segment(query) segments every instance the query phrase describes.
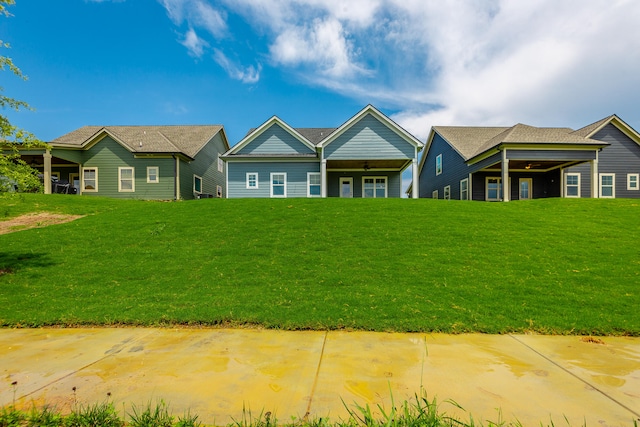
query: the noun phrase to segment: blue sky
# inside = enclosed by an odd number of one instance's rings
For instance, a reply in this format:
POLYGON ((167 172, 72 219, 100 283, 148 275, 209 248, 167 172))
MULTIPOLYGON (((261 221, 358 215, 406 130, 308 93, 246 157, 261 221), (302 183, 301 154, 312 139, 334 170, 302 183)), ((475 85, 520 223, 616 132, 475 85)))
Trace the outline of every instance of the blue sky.
POLYGON ((5 72, 0 74, 0 84, 7 95, 29 102, 35 111, 7 112, 11 122, 48 141, 84 125, 169 124, 224 124, 231 145, 275 114, 294 127, 337 127, 370 102, 423 141, 432 125, 510 125, 524 123, 536 126, 565 126, 578 128, 615 113, 638 131, 640 124, 640 3, 636 0, 450 0, 63 0, 19 0, 8 9, 15 16, 0 19, 0 39, 12 45, 1 53, 12 58, 29 78, 26 83, 5 72))

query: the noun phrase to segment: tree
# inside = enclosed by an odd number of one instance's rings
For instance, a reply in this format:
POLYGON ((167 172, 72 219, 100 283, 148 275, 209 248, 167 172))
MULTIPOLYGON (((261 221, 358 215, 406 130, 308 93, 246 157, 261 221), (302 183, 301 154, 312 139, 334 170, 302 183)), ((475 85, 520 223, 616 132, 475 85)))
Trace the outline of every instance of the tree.
MULTIPOLYGON (((4 114, 0 114, 0 193, 16 189, 20 191, 41 191, 42 187, 38 172, 21 159, 19 150, 48 148, 47 144, 39 140, 31 133, 12 125, 9 120, 4 114)), ((18 111, 22 109, 30 109, 29 105, 25 102, 4 95, 4 88, 0 87, 0 106, 2 110, 9 108, 18 111)), ((28 79, 9 57, 0 55, 0 70, 8 70, 23 81, 28 79)), ((7 17, 11 16, 6 7, 15 4, 15 0, 0 0, 0 15, 7 17)), ((0 39, 0 48, 10 48, 9 44, 0 39)))

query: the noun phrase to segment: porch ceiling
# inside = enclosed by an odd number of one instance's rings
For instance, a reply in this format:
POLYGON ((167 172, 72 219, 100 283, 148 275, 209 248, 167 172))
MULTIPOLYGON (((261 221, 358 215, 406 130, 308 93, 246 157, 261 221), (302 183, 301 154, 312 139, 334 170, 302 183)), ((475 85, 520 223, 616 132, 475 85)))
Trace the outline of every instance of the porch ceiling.
MULTIPOLYGON (((43 155, 21 155, 21 159, 29 165, 33 167, 43 167, 44 161, 43 155)), ((75 163, 53 156, 52 163, 55 163, 57 165, 78 165, 75 163)))
POLYGON ((362 169, 366 170, 371 169, 401 169, 407 165, 410 160, 369 160, 364 159, 360 160, 327 160, 327 169, 362 169))
MULTIPOLYGON (((583 162, 581 161, 552 161, 530 160, 509 160, 509 170, 537 172, 545 172, 563 167, 568 167, 583 162)), ((486 171, 501 171, 501 161, 482 169, 486 171)))

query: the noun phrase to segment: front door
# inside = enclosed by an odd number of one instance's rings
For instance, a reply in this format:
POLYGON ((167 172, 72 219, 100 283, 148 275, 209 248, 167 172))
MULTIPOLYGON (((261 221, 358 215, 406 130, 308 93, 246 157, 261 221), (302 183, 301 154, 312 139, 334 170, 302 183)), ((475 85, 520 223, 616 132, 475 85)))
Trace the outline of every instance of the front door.
POLYGON ((532 178, 520 178, 519 181, 519 199, 522 200, 526 200, 531 199, 532 182, 532 178))
POLYGON ((343 198, 352 198, 353 196, 353 180, 352 176, 347 178, 340 178, 340 197, 343 198))

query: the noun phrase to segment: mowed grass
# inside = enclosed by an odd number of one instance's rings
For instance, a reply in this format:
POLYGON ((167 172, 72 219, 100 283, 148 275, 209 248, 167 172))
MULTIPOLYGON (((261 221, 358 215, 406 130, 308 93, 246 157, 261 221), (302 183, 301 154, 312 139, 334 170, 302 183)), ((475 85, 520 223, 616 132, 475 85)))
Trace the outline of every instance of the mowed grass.
POLYGON ((0 235, 0 326, 85 325, 151 325, 174 324, 207 325, 252 325, 288 329, 332 329, 341 328, 386 331, 422 331, 502 333, 519 332, 640 335, 640 202, 635 200, 549 199, 523 202, 491 203, 433 200, 294 199, 248 200, 215 199, 166 203, 52 195, 0 196, 0 220, 23 213, 44 211, 87 215, 74 222, 0 235))

